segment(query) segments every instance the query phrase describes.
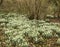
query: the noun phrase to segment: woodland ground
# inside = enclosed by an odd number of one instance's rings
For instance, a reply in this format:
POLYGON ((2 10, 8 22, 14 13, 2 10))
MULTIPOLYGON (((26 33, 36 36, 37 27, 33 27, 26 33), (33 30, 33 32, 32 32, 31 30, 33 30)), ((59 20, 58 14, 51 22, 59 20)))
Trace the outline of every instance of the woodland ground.
MULTIPOLYGON (((60 17, 59 19, 60 15, 60 1, 58 0, 50 0, 52 1, 48 0, 3 0, 3 2, 0 7, 0 47, 60 47, 60 17), (47 16, 45 15, 49 15, 58 16, 55 18, 50 19, 50 21, 38 20, 36 20, 38 16, 39 19, 43 19, 47 16), (33 20, 31 20, 27 17, 29 17, 32 16, 33 18, 33 20), (35 16, 36 19, 34 19, 35 16)), ((48 18, 47 20, 49 20, 48 18)))
POLYGON ((25 15, 21 15, 16 13, 0 13, 0 47, 60 47, 60 24, 58 23, 52 23, 54 22, 49 23, 42 20, 30 20, 26 17, 26 13, 25 15))

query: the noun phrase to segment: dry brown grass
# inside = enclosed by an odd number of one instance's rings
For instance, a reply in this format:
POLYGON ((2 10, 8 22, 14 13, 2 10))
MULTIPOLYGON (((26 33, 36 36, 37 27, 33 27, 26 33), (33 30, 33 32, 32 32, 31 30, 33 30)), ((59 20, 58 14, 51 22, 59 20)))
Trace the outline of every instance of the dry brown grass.
MULTIPOLYGON (((59 4, 59 2, 58 2, 58 6, 55 5, 55 3, 53 2, 53 0, 52 0, 52 2, 48 0, 4 0, 2 5, 0 6, 0 11, 10 12, 11 11, 11 12, 19 12, 19 13, 22 13, 25 14, 25 13, 28 14, 28 17, 30 17, 30 18, 35 18, 35 19, 43 19, 47 14, 51 14, 54 15, 54 14, 57 15, 58 13, 57 9, 60 10, 58 9, 60 5, 59 4), (57 12, 57 13, 56 12, 57 12), (55 13, 56 13, 56 14, 55 13)), ((59 0, 58 1, 59 1, 59 0)), ((59 13, 60 13, 60 12, 59 13)))

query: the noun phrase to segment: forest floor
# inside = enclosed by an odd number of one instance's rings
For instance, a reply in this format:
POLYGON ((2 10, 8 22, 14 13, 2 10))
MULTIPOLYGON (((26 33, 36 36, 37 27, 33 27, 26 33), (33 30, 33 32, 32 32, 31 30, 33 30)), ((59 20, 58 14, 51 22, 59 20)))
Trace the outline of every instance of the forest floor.
POLYGON ((26 13, 25 15, 21 15, 16 13, 6 13, 8 14, 4 13, 0 13, 0 47, 60 47, 60 23, 56 23, 55 21, 55 23, 51 22, 49 23, 42 20, 30 20, 26 17, 26 13))

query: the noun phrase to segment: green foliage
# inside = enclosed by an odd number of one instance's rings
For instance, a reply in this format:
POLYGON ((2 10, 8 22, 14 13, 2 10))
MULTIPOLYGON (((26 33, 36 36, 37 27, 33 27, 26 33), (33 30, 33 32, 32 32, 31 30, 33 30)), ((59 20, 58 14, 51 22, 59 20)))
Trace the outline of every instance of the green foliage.
MULTIPOLYGON (((8 13, 7 15, 2 15, 6 17, 0 17, 1 20, 4 21, 7 20, 9 22, 5 24, 5 34, 7 36, 8 39, 6 40, 7 41, 6 44, 7 44, 7 47, 9 46, 9 47, 11 47, 12 42, 12 43, 22 47, 28 47, 30 42, 35 44, 41 44, 45 42, 45 39, 44 38, 50 38, 55 36, 60 36, 58 33, 60 33, 60 27, 58 25, 60 25, 59 23, 48 23, 42 20, 29 20, 27 17, 25 17, 25 15, 16 14, 16 13, 8 13), (53 33, 55 33, 54 35, 53 33), (1 19, 4 19, 4 20, 1 19), (10 45, 10 46, 9 46, 10 45)), ((5 22, 2 22, 5 23, 5 22)), ((1 16, 1 15, 0 16, 1 16)))

